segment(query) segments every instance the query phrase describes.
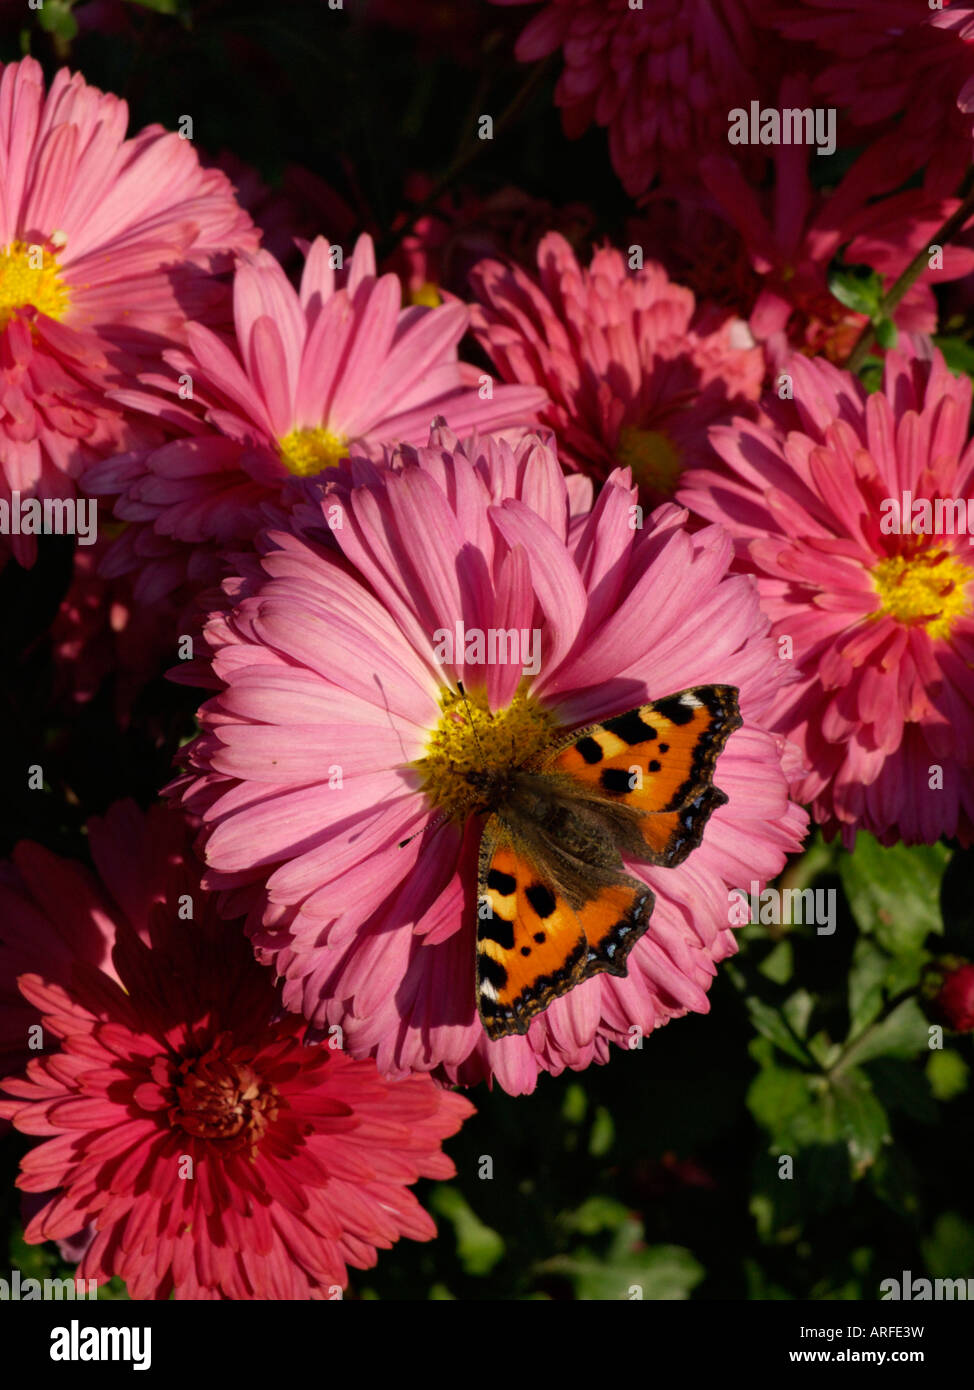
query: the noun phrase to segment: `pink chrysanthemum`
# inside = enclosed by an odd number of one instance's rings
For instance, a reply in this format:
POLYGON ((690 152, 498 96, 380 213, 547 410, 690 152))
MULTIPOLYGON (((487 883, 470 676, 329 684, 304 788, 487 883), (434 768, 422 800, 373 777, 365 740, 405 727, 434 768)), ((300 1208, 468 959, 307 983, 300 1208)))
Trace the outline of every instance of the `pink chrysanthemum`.
MULTIPOLYGON (((65 1239, 90 1226, 93 1235, 78 1266, 78 1277, 102 1281, 118 1275, 136 1299, 315 1299, 335 1297, 347 1281, 346 1264, 366 1269, 401 1236, 427 1240, 436 1232, 409 1188, 419 1177, 450 1177, 455 1169, 439 1146, 473 1110, 468 1101, 439 1088, 426 1076, 385 1083, 372 1062, 352 1061, 330 1045, 306 1046, 300 1021, 272 1022, 276 1000, 270 976, 254 962, 244 937, 217 918, 202 891, 179 818, 160 809, 143 818, 131 804, 114 807, 101 829, 101 851, 129 898, 130 917, 119 924, 110 965, 83 948, 84 932, 70 970, 50 970, 42 945, 29 936, 53 906, 50 895, 16 904, 6 930, 22 939, 17 951, 33 965, 18 983, 47 1034, 62 1040, 29 1063, 26 1077, 7 1076, 0 1115, 45 1140, 24 1157, 17 1186, 46 1198, 25 1229, 28 1242, 65 1239), (167 863, 154 853, 150 841, 160 835, 170 850, 167 863), (149 865, 158 876, 140 886, 135 869, 149 865), (106 843, 105 831, 117 823, 125 839, 106 843)), ((94 909, 84 924, 88 937, 109 941, 94 909)), ((54 937, 62 956, 69 946, 62 929, 54 937)), ((81 922, 85 904, 68 903, 81 922)))
MULTIPOLYGON (((152 125, 126 141, 127 107, 122 100, 86 85, 81 76, 59 69, 46 96, 40 64, 29 58, 3 68, 0 91, 0 433, 0 496, 72 497, 75 480, 88 462, 152 437, 144 424, 138 430, 106 392, 125 381, 147 348, 182 339, 187 318, 207 317, 226 295, 212 274, 228 267, 233 253, 257 248, 258 235, 222 172, 202 169, 191 142, 152 125)), ((31 563, 37 548, 34 536, 14 536, 14 552, 23 563, 31 563)))
POLYGON ((202 813, 209 886, 224 891, 226 911, 249 910, 249 927, 261 956, 284 978, 283 1002, 321 1028, 340 1022, 352 1055, 373 1055, 387 1075, 427 1069, 468 1084, 493 1074, 513 1094, 533 1090, 538 1074, 607 1061, 609 1049, 691 1010, 704 1011, 715 963, 734 951, 727 887, 773 876, 802 838, 806 817, 786 799, 782 743, 765 732, 761 719, 783 670, 767 638, 751 580, 728 574, 731 540, 717 527, 689 535, 671 505, 642 530, 627 473, 612 474, 593 509, 572 515, 571 490, 551 449, 539 440, 467 442, 439 426, 426 449, 402 449, 396 471, 356 459, 288 531, 271 532, 241 578, 225 584, 228 606, 206 626, 213 671, 225 688, 200 711, 203 732, 188 752, 193 771, 180 781, 186 804, 202 813), (730 799, 709 821, 702 845, 679 870, 633 869, 658 895, 650 930, 633 948, 625 980, 601 974, 554 1002, 523 1035, 489 1043, 476 1011, 474 984, 478 818, 464 818, 470 795, 462 768, 477 766, 477 753, 457 688, 464 681, 482 746, 499 766, 522 761, 558 732, 699 683, 725 681, 740 687, 745 724, 721 755, 716 781, 730 799), (440 663, 435 643, 461 621, 467 629, 538 629, 540 645, 538 674, 523 678, 521 661, 440 663))
MULTIPOLYGON (((627 0, 549 0, 524 29, 515 49, 519 61, 536 61, 561 48, 565 64, 555 92, 567 136, 577 137, 594 121, 608 130, 611 162, 629 195, 642 195, 658 175, 674 185, 685 183, 701 153, 727 143, 728 111, 760 95, 762 84, 758 70, 771 74, 776 66, 768 57, 769 32, 755 36, 754 24, 763 9, 757 0, 726 0, 718 6, 707 0, 688 0, 677 6, 666 0, 648 0, 639 8, 632 8, 627 0)), ((532 0, 492 0, 497 5, 527 4, 532 0)))
POLYGON ((595 251, 589 269, 582 269, 566 239, 552 232, 538 246, 539 284, 518 268, 486 260, 471 273, 471 283, 481 303, 474 308, 474 332, 506 380, 540 384, 551 397, 541 419, 556 431, 563 460, 602 479, 618 466, 630 466, 645 498, 654 502, 672 495, 681 472, 711 459, 707 427, 758 398, 764 372, 763 354, 753 345, 744 323, 714 309, 697 309, 692 291, 671 282, 659 263, 631 271, 622 252, 608 247, 595 251))
POLYGON ((106 460, 87 471, 84 486, 97 494, 120 494, 114 513, 130 524, 109 558, 106 574, 140 570, 136 596, 149 601, 193 574, 211 578, 208 562, 223 548, 252 541, 267 503, 276 501, 290 479, 311 476, 337 465, 350 449, 426 440, 432 418, 441 413, 460 431, 528 423, 543 403, 545 393, 535 388, 494 385, 483 373, 458 361, 457 345, 468 325, 469 312, 462 304, 401 308, 401 283, 392 273, 377 277, 371 238, 361 237, 338 286, 329 244, 320 237, 310 247, 298 293, 270 254, 261 252, 239 267, 234 280, 235 349, 197 323, 188 327, 189 352, 174 350, 164 354, 174 377, 153 383, 170 389, 172 396, 139 391, 119 391, 119 400, 157 415, 175 437, 159 448, 106 460))
MULTIPOLYGON (((952 377, 938 351, 925 361, 892 351, 887 358, 883 389, 869 396, 857 379, 821 360, 791 359, 794 405, 782 404, 775 419, 714 429, 713 444, 727 466, 697 473, 686 481, 679 500, 736 534, 742 562, 757 576, 763 604, 779 641, 790 640, 799 682, 782 691, 775 704, 773 725, 801 748, 807 771, 794 790, 830 835, 840 831, 850 847, 859 827, 887 842, 932 842, 945 833, 970 842, 974 815, 974 557, 967 534, 949 534, 930 531, 937 519, 903 507, 903 493, 930 501, 967 498, 974 483, 974 446, 969 440, 970 382, 952 377), (926 534, 909 533, 910 522, 926 526, 926 534)), ((953 509, 949 524, 959 531, 953 509)))

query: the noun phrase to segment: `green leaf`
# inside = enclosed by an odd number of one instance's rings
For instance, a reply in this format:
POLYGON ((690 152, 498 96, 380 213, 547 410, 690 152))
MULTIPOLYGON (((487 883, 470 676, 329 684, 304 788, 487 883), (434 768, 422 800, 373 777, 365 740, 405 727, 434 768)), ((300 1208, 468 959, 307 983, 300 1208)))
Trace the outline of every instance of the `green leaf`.
POLYGON ((505 1243, 500 1235, 480 1221, 457 1187, 442 1184, 434 1188, 429 1204, 436 1214, 450 1222, 455 1231, 457 1255, 465 1272, 471 1275, 487 1275, 504 1255, 505 1243))
POLYGON ((974 1224, 958 1212, 944 1212, 937 1218, 932 1235, 921 1244, 929 1273, 935 1278, 968 1278, 974 1276, 974 1224))
POLYGON ((893 954, 909 954, 918 952, 929 932, 942 932, 938 889, 951 851, 940 845, 885 848, 869 835, 859 833, 854 854, 843 853, 839 861, 839 870, 845 892, 862 931, 874 934, 878 943, 893 954))
POLYGON ((841 1045, 833 1042, 830 1036, 824 1030, 820 1030, 809 1040, 808 1047, 813 1058, 823 1072, 830 1070, 841 1056, 842 1049, 841 1045))
POLYGON ((883 984, 889 967, 890 957, 868 938, 860 936, 856 942, 849 976, 848 999, 851 1035, 857 1035, 881 1013, 884 1000, 883 984))
POLYGON ((566 1124, 580 1125, 584 1120, 588 1104, 584 1087, 574 1082, 566 1087, 562 1104, 562 1117, 566 1124))
POLYGON ((72 40, 78 34, 78 24, 71 10, 71 0, 45 0, 44 5, 37 12, 38 22, 41 28, 65 42, 72 40))
POLYGON ((589 1137, 588 1152, 594 1157, 602 1157, 611 1149, 615 1135, 615 1126, 610 1112, 605 1106, 598 1106, 594 1115, 589 1137))
POLYGON ((159 13, 170 15, 179 14, 180 0, 128 0, 128 2, 159 13))
POLYGON ((704 1269, 687 1248, 670 1245, 660 1245, 601 1260, 590 1251, 580 1249, 575 1255, 554 1257, 538 1267, 539 1271, 562 1274, 572 1281, 578 1300, 615 1301, 635 1299, 658 1301, 683 1301, 704 1277, 704 1269))
POLYGON ((904 953, 891 959, 885 983, 888 994, 894 997, 917 987, 926 964, 930 958, 929 952, 921 950, 913 953, 904 953))
POLYGON ((794 992, 783 1004, 781 1011, 794 1033, 802 1040, 806 1037, 808 1025, 815 1003, 813 996, 803 989, 794 992))
POLYGON ((631 1219, 631 1210, 623 1203, 607 1195, 597 1195, 589 1198, 573 1211, 562 1213, 558 1222, 565 1230, 577 1232, 585 1236, 591 1236, 607 1230, 616 1231, 631 1219))
POLYGON ((858 1171, 862 1171, 874 1161, 883 1143, 889 1138, 890 1130, 887 1115, 874 1093, 868 1077, 863 1072, 849 1071, 835 1079, 831 1087, 834 1100, 836 1122, 840 1136, 847 1142, 850 1156, 858 1171))
POLYGON ((811 1096, 808 1074, 792 1068, 772 1066, 764 1068, 753 1081, 747 1093, 747 1105, 756 1121, 776 1139, 789 1133, 791 1122, 809 1107, 811 1096))
POLYGON ((957 336, 943 335, 936 335, 934 341, 943 354, 946 364, 951 371, 958 375, 974 375, 974 345, 963 338, 957 336))
POLYGON ((884 375, 885 365, 883 359, 871 354, 865 358, 859 370, 858 377, 869 394, 875 393, 881 387, 884 375))
POLYGON ((756 1030, 787 1055, 800 1062, 807 1063, 809 1059, 807 1051, 793 1035, 780 1011, 754 996, 749 996, 746 1001, 747 1009, 756 1030))
POLYGON ((872 318, 877 313, 883 294, 883 280, 877 271, 865 264, 844 265, 840 263, 833 263, 828 275, 828 287, 833 296, 847 308, 872 318))
POLYGON ((791 977, 794 965, 792 943, 786 939, 777 943, 764 960, 759 967, 759 972, 774 983, 783 986, 791 977))
POLYGON ((858 1176, 873 1162, 890 1131, 886 1112, 865 1073, 854 1068, 832 1077, 806 1074, 790 1067, 765 1066, 748 1090, 747 1103, 755 1119, 771 1136, 773 1154, 791 1153, 804 1170, 809 1163, 822 1202, 834 1200, 846 1181, 836 1164, 835 1147, 838 1143, 847 1163, 851 1158, 858 1176))
POLYGON ((898 330, 892 319, 886 318, 881 318, 874 325, 874 332, 876 340, 885 350, 895 348, 898 338, 898 330))
POLYGON ((933 1095, 940 1101, 949 1101, 962 1093, 967 1088, 969 1069, 967 1064, 959 1053, 951 1049, 935 1049, 931 1053, 926 1066, 926 1073, 933 1095))
POLYGON ((836 1069, 843 1071, 853 1065, 859 1065, 872 1058, 887 1056, 908 1058, 916 1056, 928 1043, 928 1023, 916 999, 912 997, 902 1002, 884 1019, 874 1024, 847 1046, 836 1069))

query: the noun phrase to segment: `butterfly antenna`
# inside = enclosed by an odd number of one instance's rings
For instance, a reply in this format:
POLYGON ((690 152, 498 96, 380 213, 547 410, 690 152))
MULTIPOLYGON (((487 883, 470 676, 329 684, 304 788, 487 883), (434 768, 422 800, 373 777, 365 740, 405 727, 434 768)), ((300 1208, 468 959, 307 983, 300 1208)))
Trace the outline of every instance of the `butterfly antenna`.
POLYGON ((433 819, 428 822, 418 831, 398 843, 398 848, 401 849, 407 846, 413 840, 427 831, 434 828, 438 825, 446 818, 444 813, 440 811, 433 819))
POLYGON ((458 691, 464 703, 467 713, 471 731, 481 762, 486 771, 488 764, 477 731, 474 721, 472 709, 462 681, 458 680, 457 685, 458 691))

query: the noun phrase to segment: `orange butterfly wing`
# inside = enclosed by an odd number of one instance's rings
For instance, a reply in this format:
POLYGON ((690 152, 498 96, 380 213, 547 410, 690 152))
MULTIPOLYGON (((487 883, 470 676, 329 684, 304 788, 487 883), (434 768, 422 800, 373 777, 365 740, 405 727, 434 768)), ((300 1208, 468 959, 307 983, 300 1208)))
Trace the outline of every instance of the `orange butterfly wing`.
POLYGON ((655 898, 647 886, 622 875, 617 883, 598 888, 594 897, 576 909, 547 884, 543 872, 495 816, 491 816, 483 832, 480 855, 477 957, 477 1001, 484 1028, 492 1041, 512 1033, 523 1034, 551 1002, 594 974, 605 971, 624 976, 626 955, 648 924, 655 898))
POLYGON ((732 731, 741 726, 736 689, 728 686, 694 687, 575 732, 545 759, 542 770, 569 774, 613 800, 618 800, 643 813, 641 829, 646 846, 645 861, 670 868, 682 862, 700 842, 711 812, 728 800, 725 794, 711 784, 716 762, 732 731))
MULTIPOLYGON (((497 814, 490 815, 482 835, 479 868, 477 974, 478 1009, 489 1039, 524 1033, 552 1001, 601 971, 624 977, 628 953, 648 926, 655 899, 648 886, 620 871, 611 883, 593 882, 592 896, 574 908, 548 883, 543 869, 497 814)), ((681 863, 700 842, 708 818, 728 797, 711 783, 717 760, 731 733, 741 725, 736 688, 716 685, 691 688, 575 732, 533 764, 538 772, 568 775, 601 798, 624 803, 641 813, 639 828, 645 847, 642 860, 668 868, 681 863)))

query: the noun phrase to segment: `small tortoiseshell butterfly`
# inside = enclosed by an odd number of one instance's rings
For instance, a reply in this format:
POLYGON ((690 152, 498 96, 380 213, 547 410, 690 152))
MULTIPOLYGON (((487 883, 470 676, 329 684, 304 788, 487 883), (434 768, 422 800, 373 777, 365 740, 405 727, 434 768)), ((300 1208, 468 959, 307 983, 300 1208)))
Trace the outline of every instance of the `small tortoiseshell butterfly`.
POLYGON ((655 900, 650 888, 624 872, 623 856, 657 866, 676 867, 700 844, 709 815, 729 798, 711 783, 716 762, 731 733, 742 725, 735 687, 714 685, 694 687, 574 732, 563 741, 512 769, 467 773, 479 811, 490 813, 480 840, 476 998, 484 1027, 491 1040, 527 1032, 532 1020, 554 1000, 601 971, 624 977, 628 952, 648 927, 655 900))

